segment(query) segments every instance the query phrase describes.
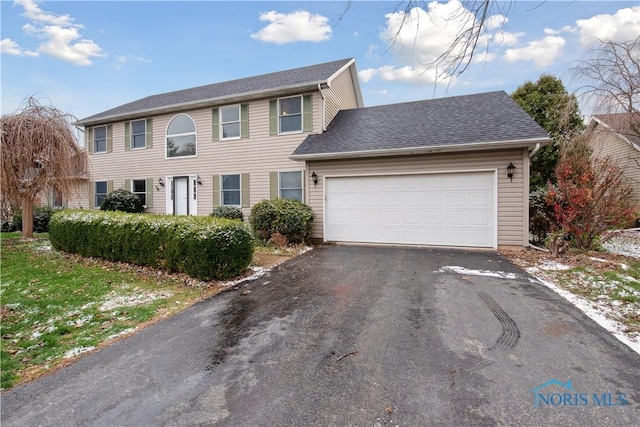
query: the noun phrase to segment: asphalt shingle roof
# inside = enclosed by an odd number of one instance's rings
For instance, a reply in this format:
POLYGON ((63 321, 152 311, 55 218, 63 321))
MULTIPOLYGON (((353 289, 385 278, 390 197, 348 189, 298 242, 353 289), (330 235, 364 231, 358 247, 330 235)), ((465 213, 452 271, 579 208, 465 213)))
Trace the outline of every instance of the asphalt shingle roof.
POLYGON ((431 148, 479 143, 502 143, 511 141, 540 140, 548 141, 549 136, 505 91, 478 94, 339 111, 324 133, 309 135, 294 152, 291 156, 324 155, 344 153, 371 152, 377 153, 382 150, 399 150, 417 148, 431 148))
POLYGON ((177 106, 181 106, 208 100, 218 100, 227 97, 235 97, 265 91, 273 91, 281 89, 300 87, 315 84, 324 83, 338 71, 353 59, 349 58, 330 62, 256 76, 202 86, 149 96, 82 119, 77 124, 94 123, 103 119, 112 119, 123 116, 177 106))

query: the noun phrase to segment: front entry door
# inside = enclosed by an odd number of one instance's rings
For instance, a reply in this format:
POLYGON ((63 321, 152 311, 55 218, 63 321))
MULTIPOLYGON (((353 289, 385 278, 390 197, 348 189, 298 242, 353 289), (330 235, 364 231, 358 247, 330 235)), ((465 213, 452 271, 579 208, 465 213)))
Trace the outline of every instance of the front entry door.
POLYGON ((174 180, 174 215, 189 215, 189 177, 175 177, 174 180))

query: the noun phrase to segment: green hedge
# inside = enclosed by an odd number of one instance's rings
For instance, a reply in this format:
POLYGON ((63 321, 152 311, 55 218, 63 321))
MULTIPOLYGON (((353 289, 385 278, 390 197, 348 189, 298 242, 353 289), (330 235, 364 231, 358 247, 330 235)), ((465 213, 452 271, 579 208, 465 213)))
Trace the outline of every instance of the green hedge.
POLYGON ((182 272, 203 280, 226 279, 242 273, 249 265, 253 257, 254 245, 253 235, 247 226, 238 221, 207 217, 197 217, 167 216, 100 211, 64 210, 53 215, 49 224, 49 236, 53 247, 66 252, 141 265, 163 267, 175 272, 182 272))
POLYGON ((256 204, 252 207, 249 220, 252 227, 257 236, 263 240, 268 241, 274 233, 279 233, 285 237, 290 243, 302 243, 308 240, 311 230, 311 223, 313 219, 313 212, 309 206, 297 200, 289 199, 277 199, 273 200, 264 200, 256 204))

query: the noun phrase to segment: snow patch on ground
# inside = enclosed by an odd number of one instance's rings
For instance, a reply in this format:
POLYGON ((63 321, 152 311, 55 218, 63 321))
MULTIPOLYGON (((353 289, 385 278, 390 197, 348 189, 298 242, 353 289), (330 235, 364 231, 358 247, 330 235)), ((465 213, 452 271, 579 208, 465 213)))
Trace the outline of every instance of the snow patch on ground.
POLYGON ((89 346, 87 347, 77 347, 67 351, 63 357, 65 359, 74 357, 92 350, 96 348, 93 346, 89 346))
POLYGON ((245 277, 235 280, 222 283, 221 286, 225 288, 236 286, 242 283, 256 280, 264 275, 268 272, 279 263, 269 268, 259 267, 253 266, 249 268, 253 273, 249 276, 245 277))
MULTIPOLYGON (((623 332, 625 328, 623 324, 606 317, 606 313, 609 309, 606 305, 596 304, 570 292, 561 288, 554 283, 537 277, 538 281, 552 290, 570 302, 598 324, 613 334, 619 340, 636 352, 640 354, 640 341, 631 339, 623 332)), ((526 271, 533 275, 540 270, 535 268, 526 268, 526 271)))
POLYGON ((120 336, 128 334, 136 330, 134 329, 136 328, 128 328, 124 330, 123 330, 118 333, 106 337, 106 340, 108 340, 119 337, 120 336))
POLYGON ((134 306, 144 304, 159 299, 170 297, 173 293, 164 291, 166 292, 157 294, 152 292, 136 294, 137 295, 130 295, 122 296, 118 295, 114 292, 111 292, 109 298, 100 305, 99 310, 103 312, 112 310, 116 308, 128 306, 134 306))
POLYGON ((537 266, 540 270, 555 271, 563 271, 571 269, 571 267, 561 263, 554 261, 547 260, 537 266))
POLYGON ((612 238, 602 243, 602 245, 608 252, 631 257, 640 258, 640 231, 636 229, 632 230, 627 230, 616 232, 612 238))
POLYGON ((512 273, 499 271, 483 270, 474 270, 459 266, 443 266, 436 272, 441 273, 455 273, 463 275, 476 276, 480 276, 500 278, 507 279, 514 279, 518 278, 518 274, 512 273))

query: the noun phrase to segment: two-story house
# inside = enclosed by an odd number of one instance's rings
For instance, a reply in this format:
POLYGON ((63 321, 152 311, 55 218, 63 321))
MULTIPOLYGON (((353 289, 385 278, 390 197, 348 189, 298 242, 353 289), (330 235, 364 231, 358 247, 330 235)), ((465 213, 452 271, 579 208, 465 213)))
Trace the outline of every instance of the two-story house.
POLYGON ((548 136, 504 91, 364 108, 354 59, 343 60, 150 96, 80 120, 90 154, 91 177, 86 189, 69 200, 69 207, 97 208, 112 189, 124 188, 138 195, 150 213, 185 215, 208 215, 216 205, 237 206, 248 216, 251 206, 265 198, 295 198, 311 205, 315 215, 312 237, 326 241, 495 248, 528 245, 528 211, 529 159, 540 146, 549 142, 548 136))

